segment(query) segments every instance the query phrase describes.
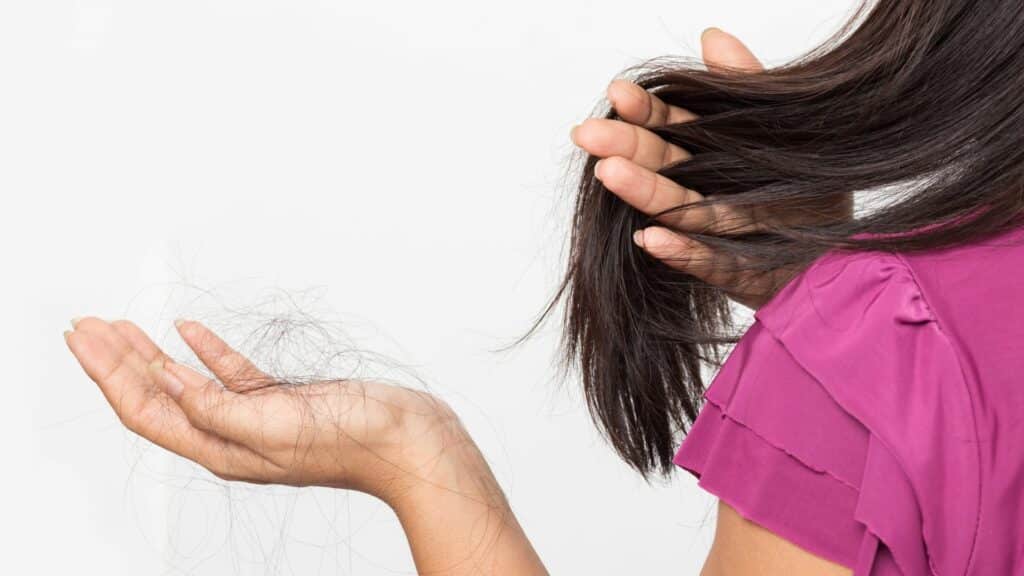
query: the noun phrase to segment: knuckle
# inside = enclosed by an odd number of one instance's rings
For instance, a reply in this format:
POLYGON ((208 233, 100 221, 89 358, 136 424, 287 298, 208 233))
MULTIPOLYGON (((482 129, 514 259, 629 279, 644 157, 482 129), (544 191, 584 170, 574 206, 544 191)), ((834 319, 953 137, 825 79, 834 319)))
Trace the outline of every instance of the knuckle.
POLYGON ((645 195, 641 211, 647 213, 652 213, 657 211, 659 195, 658 183, 656 179, 647 175, 639 186, 645 190, 645 195))

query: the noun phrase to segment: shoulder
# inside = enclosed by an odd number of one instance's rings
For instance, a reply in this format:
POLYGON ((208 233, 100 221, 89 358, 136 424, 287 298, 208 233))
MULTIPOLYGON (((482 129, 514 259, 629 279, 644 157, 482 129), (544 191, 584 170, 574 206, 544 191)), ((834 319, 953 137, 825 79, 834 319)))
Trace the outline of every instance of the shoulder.
MULTIPOLYGON (((839 561, 848 567, 863 560, 860 552, 875 542, 906 573, 963 573, 972 555, 980 507, 981 481, 977 436, 971 401, 960 359, 916 282, 914 272, 899 254, 883 252, 830 251, 791 280, 755 313, 755 322, 737 344, 706 391, 706 404, 677 455, 677 464, 700 473, 701 483, 747 518, 822 558, 839 561)), ((723 529, 747 534, 751 526, 726 524, 723 529)))
POLYGON ((795 327, 804 328, 820 325, 821 329, 836 333, 886 328, 893 323, 913 324, 934 321, 934 316, 915 280, 913 271, 902 256, 893 253, 874 251, 829 251, 821 256, 779 290, 772 299, 756 311, 755 317, 774 333, 780 334, 791 330, 795 327))
MULTIPOLYGON (((786 351, 786 356, 808 373, 843 408, 895 450, 921 455, 923 449, 936 447, 923 437, 924 431, 939 428, 944 436, 960 442, 977 442, 970 395, 958 352, 949 339, 905 259, 898 254, 882 252, 828 252, 792 280, 754 314, 760 334, 751 334, 751 340, 770 338, 775 347, 786 351)), ((771 357, 753 358, 751 362, 778 361, 778 352, 771 357)), ((754 340, 743 347, 759 347, 754 340)))

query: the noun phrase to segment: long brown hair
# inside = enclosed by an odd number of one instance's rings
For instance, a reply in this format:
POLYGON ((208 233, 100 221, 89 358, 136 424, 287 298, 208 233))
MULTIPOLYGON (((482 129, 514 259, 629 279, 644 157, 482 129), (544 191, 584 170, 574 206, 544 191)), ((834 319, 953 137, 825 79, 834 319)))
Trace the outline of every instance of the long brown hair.
MULTIPOLYGON (((829 249, 916 251, 970 242, 1019 226, 1024 209, 1024 2, 1001 0, 886 0, 863 6, 832 39, 793 63, 753 73, 702 68, 692 59, 660 57, 630 68, 623 74, 667 102, 699 114, 697 120, 653 128, 654 133, 692 153, 692 158, 661 168, 658 173, 706 197, 673 210, 698 209, 719 203, 782 212, 811 214, 824 204, 855 193, 859 210, 852 218, 766 223, 756 232, 702 234, 678 230, 714 249, 714 266, 757 272, 803 268, 829 249)), ((595 156, 586 156, 580 177, 571 229, 569 261, 563 281, 530 333, 565 299, 561 362, 580 371, 588 408, 599 429, 625 461, 647 479, 653 470, 669 476, 677 443, 697 415, 705 388, 701 366, 720 367, 725 346, 737 341, 729 300, 721 291, 644 253, 630 241, 634 230, 656 223, 609 192, 594 175, 595 156)), ((610 108, 603 117, 619 118, 610 108)))

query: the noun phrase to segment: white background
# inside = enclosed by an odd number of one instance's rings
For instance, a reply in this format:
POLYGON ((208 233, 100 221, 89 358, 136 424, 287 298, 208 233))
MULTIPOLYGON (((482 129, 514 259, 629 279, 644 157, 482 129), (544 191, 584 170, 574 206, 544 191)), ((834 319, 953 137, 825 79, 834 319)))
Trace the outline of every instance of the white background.
POLYGON ((455 405, 491 462, 525 528, 552 574, 697 574, 713 534, 713 500, 682 472, 669 484, 646 485, 604 446, 587 417, 576 382, 553 382, 557 321, 511 354, 489 352, 522 334, 553 292, 562 270, 571 195, 569 127, 590 115, 612 77, 628 66, 660 54, 697 54, 700 30, 713 24, 739 35, 770 65, 792 59, 832 32, 853 7, 849 0, 670 2, 453 2, 4 0, 0 5, 0 218, 3 392, 0 408, 1 574, 335 574, 382 575, 413 573, 412 561, 398 524, 386 507, 361 494, 227 484, 125 432, 60 337, 73 315, 134 319, 172 353, 190 362, 170 323, 178 315, 204 320, 242 348, 290 367, 317 361, 326 348, 316 325, 302 324, 304 313, 408 370, 393 377, 410 385, 417 376, 455 405), (252 335, 276 317, 292 320, 282 341, 252 335))

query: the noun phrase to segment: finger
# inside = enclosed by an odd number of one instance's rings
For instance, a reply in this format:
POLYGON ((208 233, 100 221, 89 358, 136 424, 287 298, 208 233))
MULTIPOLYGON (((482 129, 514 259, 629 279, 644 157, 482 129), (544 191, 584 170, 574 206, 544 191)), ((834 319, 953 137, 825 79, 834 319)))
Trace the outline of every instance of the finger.
POLYGON ((573 142, 592 155, 600 157, 623 156, 649 169, 656 170, 666 165, 690 158, 691 154, 680 147, 669 143, 649 130, 623 121, 601 118, 589 118, 575 128, 572 132, 573 142))
POLYGON ((186 344, 195 352, 197 356, 227 388, 235 392, 245 392, 265 387, 273 383, 273 379, 254 365, 250 360, 232 348, 212 331, 199 322, 193 321, 177 321, 175 325, 186 344))
POLYGON ((682 186, 672 180, 636 164, 625 158, 614 156, 599 160, 595 166, 594 173, 607 189, 638 210, 655 218, 659 221, 673 227, 692 232, 723 234, 753 230, 758 227, 746 212, 724 204, 716 204, 693 208, 688 208, 666 212, 679 206, 703 200, 703 195, 682 186))
POLYGON ((707 69, 731 69, 752 72, 763 70, 763 66, 750 50, 737 38, 717 28, 709 28, 701 35, 702 55, 707 69))
POLYGON ((236 393, 226 388, 217 380, 206 376, 187 366, 174 362, 167 362, 162 366, 154 363, 152 372, 160 378, 191 424, 196 428, 251 448, 258 444, 262 433, 267 432, 259 425, 262 420, 260 405, 270 401, 270 397, 254 398, 236 393))
MULTIPOLYGON (((638 230, 633 240, 648 253, 669 266, 692 275, 724 292, 732 299, 753 309, 757 309, 764 301, 765 295, 771 293, 786 272, 759 274, 742 270, 739 266, 727 268, 708 246, 692 238, 687 237, 661 227, 649 227, 642 230, 638 230)), ((735 264, 743 264, 740 258, 735 264)))
POLYGON ((620 156, 612 156, 598 161, 594 168, 594 174, 610 192, 638 210, 663 222, 688 231, 710 230, 714 221, 713 207, 689 208, 663 214, 662 212, 681 205, 699 201, 704 198, 698 193, 680 186, 674 181, 668 178, 620 156))
POLYGON ((169 358, 139 327, 132 322, 124 319, 119 319, 110 323, 113 327, 134 349, 147 364, 157 360, 161 360, 169 358))
POLYGON ((134 429, 134 419, 160 391, 145 370, 145 362, 128 342, 107 322, 95 317, 86 317, 76 322, 75 329, 68 338, 68 343, 83 369, 92 380, 97 383, 106 398, 128 428, 134 429))
POLYGON ((192 427, 182 412, 160 392, 147 371, 144 359, 112 325, 98 318, 86 317, 77 323, 74 331, 66 336, 67 345, 89 377, 96 382, 122 423, 131 431, 174 453, 198 463, 222 477, 246 474, 265 465, 250 451, 192 427))
POLYGON ((686 122, 696 119, 697 115, 683 108, 667 104, 658 97, 634 82, 617 78, 611 82, 607 89, 607 97, 618 114, 624 121, 647 128, 686 122))
POLYGON ((707 283, 724 290, 730 291, 736 288, 736 275, 726 271, 720 266, 715 265, 714 254, 708 246, 698 241, 664 228, 655 226, 639 230, 634 237, 636 243, 652 256, 672 267, 697 277, 707 283))

